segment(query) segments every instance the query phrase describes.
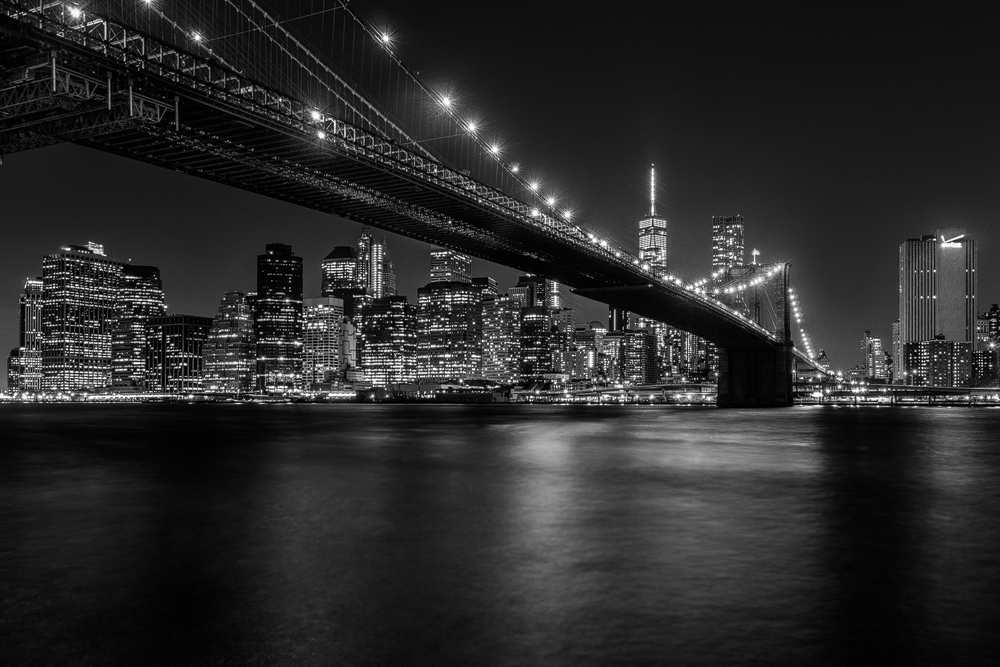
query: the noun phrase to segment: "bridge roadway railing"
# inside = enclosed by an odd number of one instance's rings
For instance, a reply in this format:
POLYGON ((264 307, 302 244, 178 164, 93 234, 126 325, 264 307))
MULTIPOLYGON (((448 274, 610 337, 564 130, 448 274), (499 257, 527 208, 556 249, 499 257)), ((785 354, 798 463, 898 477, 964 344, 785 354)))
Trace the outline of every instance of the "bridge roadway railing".
MULTIPOLYGON (((302 140, 327 140, 343 152, 418 178, 466 199, 472 199, 480 206, 574 247, 583 253, 623 269, 635 277, 637 286, 643 284, 656 285, 694 301, 724 318, 756 331, 763 337, 779 343, 777 336, 740 313, 725 306, 698 289, 684 284, 679 278, 659 273, 636 257, 576 225, 486 185, 435 160, 403 148, 396 143, 338 119, 325 116, 309 105, 250 80, 232 69, 94 14, 82 13, 75 19, 68 11, 69 3, 51 2, 40 4, 0 0, 0 13, 46 34, 63 47, 75 46, 125 68, 155 76, 224 104, 228 112, 235 108, 248 112, 254 120, 266 119, 277 124, 282 131, 294 131, 302 140)), ((55 71, 56 55, 52 53, 52 66, 55 71)))

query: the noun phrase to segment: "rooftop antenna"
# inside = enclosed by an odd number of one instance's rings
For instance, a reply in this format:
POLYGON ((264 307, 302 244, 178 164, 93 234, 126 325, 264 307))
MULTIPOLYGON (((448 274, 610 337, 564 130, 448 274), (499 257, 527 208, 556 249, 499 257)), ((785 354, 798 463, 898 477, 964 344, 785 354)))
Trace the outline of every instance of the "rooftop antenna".
POLYGON ((650 215, 655 217, 655 165, 651 165, 650 190, 650 215))

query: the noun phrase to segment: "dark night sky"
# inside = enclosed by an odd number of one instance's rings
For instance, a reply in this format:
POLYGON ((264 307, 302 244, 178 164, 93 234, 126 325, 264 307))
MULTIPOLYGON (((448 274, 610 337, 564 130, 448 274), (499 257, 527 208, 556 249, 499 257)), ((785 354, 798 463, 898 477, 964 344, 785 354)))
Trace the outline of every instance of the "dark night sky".
MULTIPOLYGON (((980 242, 979 310, 1000 299, 1000 267, 994 258, 1000 243, 1000 139, 998 135, 998 47, 986 16, 862 11, 847 16, 709 8, 698 14, 671 8, 638 11, 645 2, 585 11, 583 3, 355 1, 350 6, 376 23, 393 29, 397 54, 430 85, 453 87, 461 103, 505 139, 513 157, 575 210, 580 224, 637 244, 637 219, 644 213, 649 163, 658 165, 658 208, 670 222, 670 270, 692 279, 709 273, 711 215, 743 214, 747 225, 747 249, 760 248, 763 261, 791 261, 793 283, 803 299, 805 324, 817 347, 826 348, 836 368, 858 364, 860 339, 865 328, 889 341, 890 323, 897 317, 898 246, 904 239, 959 225, 980 242)), ((161 267, 170 312, 212 315, 226 289, 254 289, 255 257, 269 241, 288 242, 306 261, 306 296, 319 295, 319 261, 334 245, 354 243, 360 225, 189 177, 69 145, 5 156, 0 172, 0 217, 4 234, 0 267, 0 338, 5 350, 15 345, 17 300, 24 277, 40 274, 40 257, 66 243, 103 242, 110 254, 161 267)), ((426 279, 429 247, 389 234, 389 248, 400 275, 400 290, 412 297, 426 279)), ((477 273, 493 274, 506 289, 517 273, 477 262, 477 273)), ((585 320, 604 316, 605 307, 574 299, 585 320)))

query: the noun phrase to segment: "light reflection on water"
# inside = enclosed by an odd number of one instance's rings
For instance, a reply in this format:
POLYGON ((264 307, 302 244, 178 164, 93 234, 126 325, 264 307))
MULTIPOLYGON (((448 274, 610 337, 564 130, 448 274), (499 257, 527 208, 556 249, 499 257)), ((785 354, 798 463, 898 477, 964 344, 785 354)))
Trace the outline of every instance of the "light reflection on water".
POLYGON ((0 406, 0 598, 0 664, 595 664, 978 664, 996 656, 1000 623, 1000 410, 821 407, 752 411, 650 407, 507 406, 0 406))

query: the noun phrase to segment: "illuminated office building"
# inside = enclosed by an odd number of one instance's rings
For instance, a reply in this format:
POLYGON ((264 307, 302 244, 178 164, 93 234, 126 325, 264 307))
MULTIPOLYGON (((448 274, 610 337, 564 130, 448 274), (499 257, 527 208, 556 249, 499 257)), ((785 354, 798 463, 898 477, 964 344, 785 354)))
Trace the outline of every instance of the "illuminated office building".
POLYGON ((483 378, 502 384, 514 384, 520 380, 520 327, 521 299, 508 295, 501 296, 486 296, 483 300, 483 378))
POLYGON ((356 275, 358 267, 356 250, 349 246, 337 246, 322 260, 321 265, 322 276, 321 281, 321 296, 328 297, 337 297, 337 291, 354 289, 357 285, 356 275))
POLYGON ((407 302, 406 296, 393 296, 377 299, 361 310, 358 319, 358 344, 361 367, 367 380, 377 387, 384 387, 392 384, 413 382, 416 377, 416 353, 417 349, 416 308, 407 302))
POLYGON ((870 330, 866 330, 861 343, 862 361, 861 367, 863 371, 865 379, 887 381, 886 355, 883 349, 881 338, 871 336, 870 330))
POLYGON ((166 313, 159 268, 151 266, 140 266, 127 264, 122 268, 115 311, 115 318, 112 328, 112 386, 116 392, 137 393, 143 390, 146 377, 146 326, 149 318, 162 316, 166 313))
POLYGON ((570 308, 562 308, 558 309, 550 309, 552 324, 552 364, 553 372, 566 374, 572 377, 575 366, 574 356, 576 349, 575 332, 576 328, 575 311, 570 308))
POLYGON ((519 300, 523 307, 547 307, 547 301, 546 289, 548 281, 537 276, 529 275, 520 276, 517 284, 508 290, 509 295, 519 300))
POLYGON ((42 348, 43 326, 42 312, 43 284, 42 278, 30 278, 25 281, 24 290, 19 300, 19 334, 17 354, 12 350, 12 358, 16 359, 17 378, 14 384, 8 383, 8 388, 13 390, 38 392, 42 388, 42 348))
POLYGON ((665 272, 667 267, 667 219, 656 214, 655 177, 655 168, 651 168, 650 179, 650 206, 649 213, 639 221, 639 256, 641 261, 648 264, 658 272, 665 272))
POLYGON ((204 364, 203 387, 205 391, 239 395, 252 392, 255 386, 256 366, 256 350, 253 315, 253 308, 242 292, 235 291, 224 294, 203 349, 204 364))
POLYGON ((213 324, 212 318, 188 315, 170 315, 158 317, 151 317, 147 320, 146 339, 146 391, 154 393, 183 393, 203 390, 203 356, 204 346, 213 324))
POLYGON ((283 394, 295 392, 302 387, 302 258, 294 255, 289 245, 275 243, 266 245, 266 253, 258 256, 256 304, 254 316, 257 363, 257 390, 262 393, 283 394))
POLYGON ((632 329, 623 332, 621 355, 622 361, 622 373, 624 381, 628 384, 633 386, 654 384, 657 380, 657 359, 656 338, 652 331, 645 329, 632 329))
POLYGON ((977 339, 980 349, 992 343, 1000 343, 1000 304, 992 304, 989 310, 979 315, 977 319, 977 339))
POLYGON ((340 354, 344 321, 344 305, 341 299, 330 297, 304 298, 303 335, 303 382, 306 389, 315 389, 323 383, 337 382, 340 378, 341 364, 340 354))
POLYGON ((901 244, 899 252, 900 287, 899 292, 899 338, 901 350, 901 379, 906 384, 927 384, 931 386, 959 386, 971 377, 971 355, 977 344, 977 314, 976 301, 978 289, 977 262, 977 244, 960 229, 944 229, 917 239, 910 239, 901 244), (955 367, 945 372, 945 356, 953 366, 968 363, 968 368, 955 367), (946 353, 942 342, 956 343, 946 353), (968 342, 969 353, 965 354, 965 346, 968 342))
POLYGON ((713 245, 712 264, 713 273, 743 266, 744 262, 744 233, 745 229, 743 216, 712 216, 712 241, 713 245))
POLYGON ((123 262, 105 255, 103 245, 89 243, 85 246, 65 246, 60 251, 43 257, 42 336, 42 390, 52 391, 106 388, 111 384, 112 356, 111 326, 113 322, 123 262))
POLYGON ((430 282, 455 282, 468 283, 472 282, 472 261, 470 257, 456 251, 442 248, 433 248, 431 252, 430 282))
POLYGON ((418 335, 417 360, 417 376, 421 379, 440 381, 478 377, 481 371, 483 334, 481 289, 468 282, 455 281, 449 282, 437 281, 418 289, 417 331, 418 335))
POLYGON ((533 306, 521 309, 520 348, 520 373, 522 380, 540 379, 545 374, 553 372, 553 343, 552 320, 548 308, 544 306, 533 306))
POLYGON ((23 385, 22 378, 24 371, 24 365, 22 359, 23 348, 12 348, 7 359, 7 387, 10 392, 20 391, 23 385))

